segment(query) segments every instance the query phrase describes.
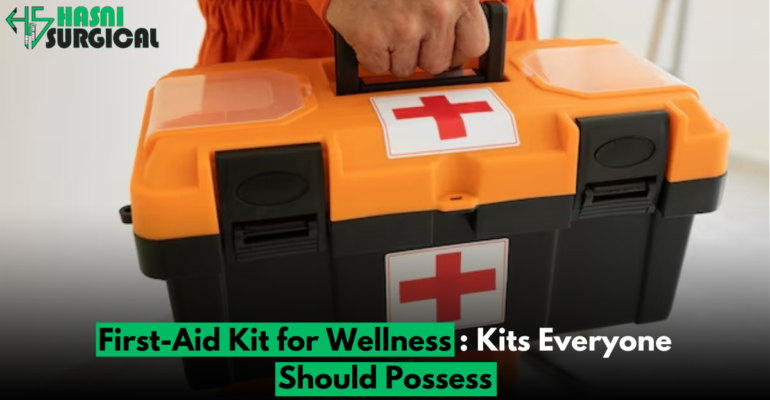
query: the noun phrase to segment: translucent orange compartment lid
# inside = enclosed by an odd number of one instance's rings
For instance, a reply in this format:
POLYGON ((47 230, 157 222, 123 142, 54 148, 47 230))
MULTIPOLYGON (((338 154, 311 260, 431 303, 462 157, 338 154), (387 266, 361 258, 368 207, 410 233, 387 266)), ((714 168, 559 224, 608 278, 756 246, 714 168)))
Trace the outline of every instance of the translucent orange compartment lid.
POLYGON ((295 76, 275 71, 258 70, 256 71, 241 71, 203 75, 196 75, 169 77, 160 80, 155 87, 147 134, 147 138, 160 131, 218 125, 225 125, 252 122, 262 122, 278 120, 304 107, 303 87, 295 76))
POLYGON ((653 63, 635 55, 619 44, 604 44, 602 45, 576 46, 553 48, 543 48, 534 50, 522 58, 520 63, 524 72, 535 77, 547 86, 564 90, 590 95, 605 94, 628 91, 654 89, 675 86, 686 86, 686 84, 653 63))

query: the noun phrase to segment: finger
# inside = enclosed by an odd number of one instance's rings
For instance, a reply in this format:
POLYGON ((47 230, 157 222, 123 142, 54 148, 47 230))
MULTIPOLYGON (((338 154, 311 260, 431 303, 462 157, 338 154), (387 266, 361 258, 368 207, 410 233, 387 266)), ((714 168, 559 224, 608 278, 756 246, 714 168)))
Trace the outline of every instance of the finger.
POLYGON ((482 56, 488 49, 490 40, 488 23, 485 15, 479 3, 458 19, 456 26, 456 36, 454 44, 454 52, 451 63, 451 67, 460 67, 468 61, 482 56))
POLYGON ((453 27, 448 27, 430 35, 422 42, 419 57, 419 67, 429 74, 437 75, 446 71, 449 69, 452 61, 454 49, 455 36, 453 27))
POLYGON ((390 56, 390 71, 395 77, 406 78, 413 75, 417 66, 420 49, 420 44, 418 40, 413 42, 407 42, 396 47, 390 56))
POLYGON ((388 72, 391 64, 390 53, 386 48, 368 48, 360 50, 354 48, 356 51, 358 61, 365 70, 373 74, 384 74, 388 72))

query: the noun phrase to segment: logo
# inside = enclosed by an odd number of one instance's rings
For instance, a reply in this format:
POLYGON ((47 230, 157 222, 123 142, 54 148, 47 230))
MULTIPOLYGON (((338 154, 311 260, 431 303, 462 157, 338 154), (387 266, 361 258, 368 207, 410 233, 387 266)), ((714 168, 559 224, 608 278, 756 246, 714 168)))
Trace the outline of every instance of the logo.
POLYGON ((24 44, 27 49, 32 50, 43 37, 45 33, 50 27, 54 20, 53 18, 41 18, 36 15, 37 11, 42 11, 44 7, 24 7, 24 18, 16 17, 17 11, 16 7, 6 19, 7 22, 16 34, 18 30, 15 23, 24 23, 24 44), (45 22, 45 26, 41 30, 38 35, 36 22, 45 22))
POLYGON ((22 22, 24 26, 24 46, 30 50, 34 49, 42 38, 46 38, 46 48, 50 49, 56 46, 63 49, 72 48, 111 48, 115 47, 123 49, 131 47, 140 48, 159 47, 156 29, 139 28, 133 31, 124 27, 124 12, 123 7, 74 7, 57 7, 57 27, 51 27, 55 18, 46 18, 39 15, 45 10, 43 6, 24 6, 24 17, 17 16, 19 8, 15 8, 5 20, 17 35, 22 22))

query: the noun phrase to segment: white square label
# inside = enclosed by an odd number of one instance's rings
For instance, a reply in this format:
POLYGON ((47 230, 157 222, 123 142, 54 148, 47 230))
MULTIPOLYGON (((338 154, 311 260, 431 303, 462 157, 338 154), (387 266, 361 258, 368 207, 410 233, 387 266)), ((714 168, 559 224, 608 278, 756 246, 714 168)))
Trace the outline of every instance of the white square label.
POLYGON ((403 95, 372 97, 371 100, 382 125, 388 155, 390 159, 482 150, 519 146, 519 139, 514 115, 491 88, 418 93, 403 95))
POLYGON ((386 256, 388 322, 454 322, 457 330, 502 323, 505 318, 508 259, 508 239, 470 243, 390 254, 386 256))

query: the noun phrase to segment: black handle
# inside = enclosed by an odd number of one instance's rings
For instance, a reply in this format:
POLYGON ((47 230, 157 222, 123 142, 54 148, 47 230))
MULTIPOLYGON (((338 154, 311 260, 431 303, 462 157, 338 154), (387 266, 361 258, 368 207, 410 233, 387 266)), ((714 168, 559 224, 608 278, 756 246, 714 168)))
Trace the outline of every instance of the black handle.
POLYGON ((365 84, 359 75, 359 66, 355 51, 338 32, 334 31, 335 43, 336 82, 338 96, 409 89, 492 82, 499 82, 504 80, 505 53, 506 45, 507 19, 507 8, 505 4, 500 2, 485 2, 480 4, 487 18, 490 34, 490 45, 487 51, 479 60, 479 65, 475 76, 466 76, 390 82, 385 83, 365 84))

